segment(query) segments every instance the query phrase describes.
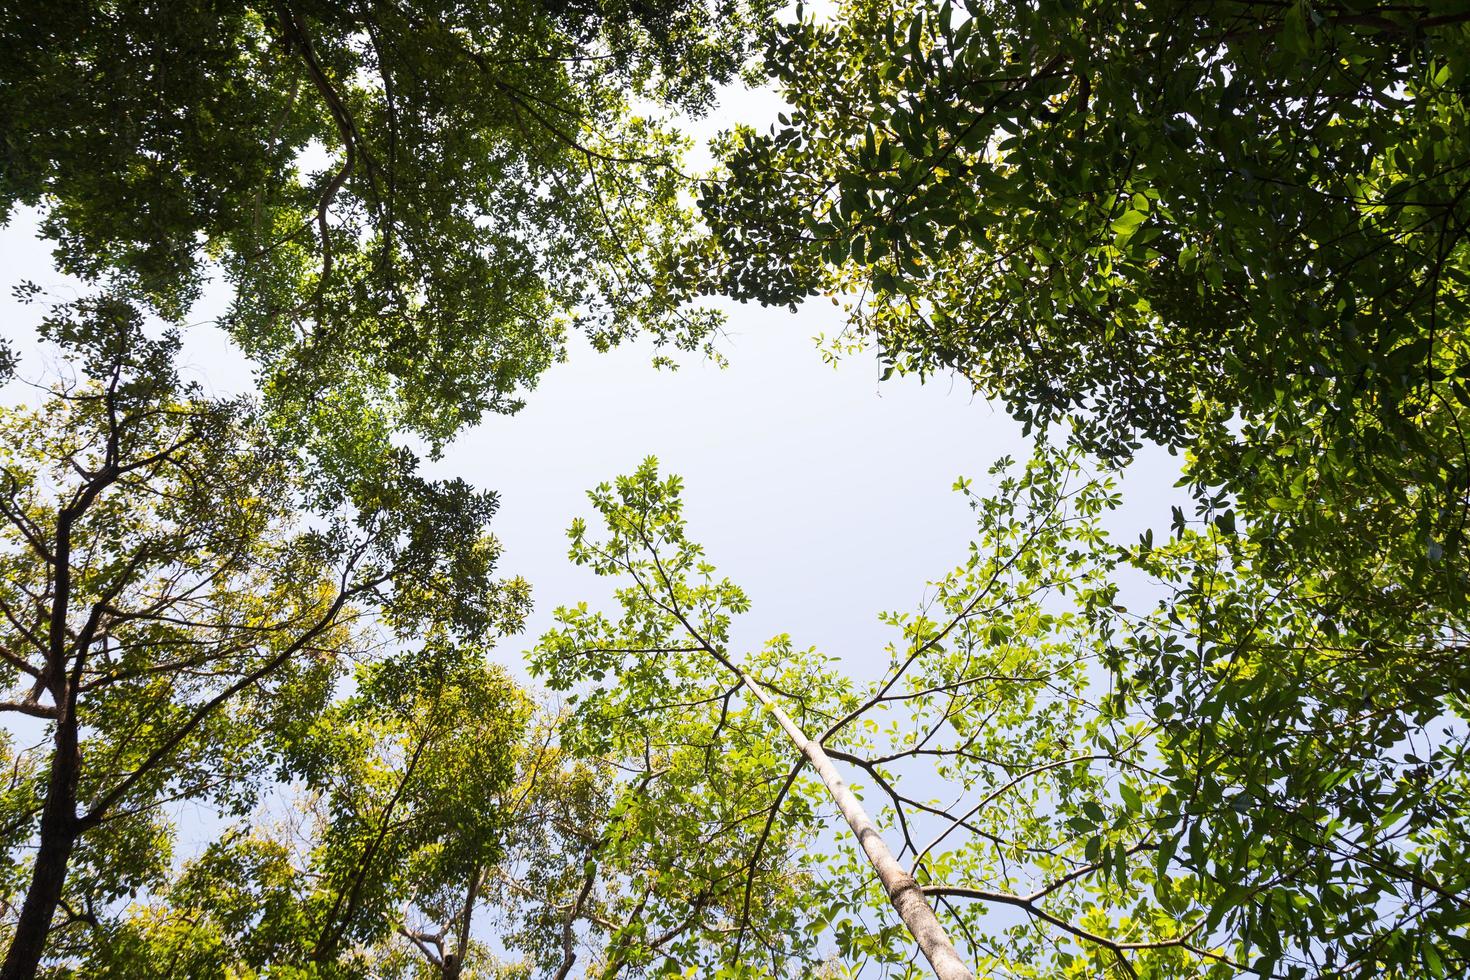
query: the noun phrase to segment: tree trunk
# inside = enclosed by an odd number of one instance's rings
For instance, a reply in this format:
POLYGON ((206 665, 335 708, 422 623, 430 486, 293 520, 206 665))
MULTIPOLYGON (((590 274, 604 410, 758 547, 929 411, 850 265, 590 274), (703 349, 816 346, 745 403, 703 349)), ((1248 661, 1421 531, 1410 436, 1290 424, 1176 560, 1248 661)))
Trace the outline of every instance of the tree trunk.
POLYGON ((733 669, 743 684, 776 720, 793 744, 817 773, 852 830, 896 910, 940 980, 974 980, 974 975, 960 958, 915 879, 896 860, 878 830, 821 745, 808 737, 780 706, 776 703, 743 671, 726 660, 727 668, 733 669))
POLYGON ((472 872, 465 902, 456 923, 455 947, 452 952, 444 956, 441 966, 441 980, 459 980, 462 975, 466 958, 473 915, 482 876, 482 871, 478 863, 472 872))
POLYGON ((61 900, 70 858, 80 829, 75 810, 79 760, 76 724, 68 713, 58 723, 47 791, 39 827, 39 843, 31 877, 11 944, 0 972, 0 980, 31 980, 36 975, 53 919, 61 900))
MULTIPOLYGON (((81 765, 74 679, 68 677, 68 616, 72 599, 70 558, 72 526, 117 474, 112 462, 116 446, 109 441, 109 465, 89 482, 72 504, 58 512, 54 549, 55 577, 52 607, 49 614, 47 662, 43 677, 57 710, 49 777, 39 827, 39 841, 30 881, 10 946, 0 970, 0 980, 31 980, 36 975, 55 914, 60 904, 71 855, 82 828, 76 814, 77 789, 81 765)), ((78 638, 76 672, 79 677, 89 636, 78 638)))

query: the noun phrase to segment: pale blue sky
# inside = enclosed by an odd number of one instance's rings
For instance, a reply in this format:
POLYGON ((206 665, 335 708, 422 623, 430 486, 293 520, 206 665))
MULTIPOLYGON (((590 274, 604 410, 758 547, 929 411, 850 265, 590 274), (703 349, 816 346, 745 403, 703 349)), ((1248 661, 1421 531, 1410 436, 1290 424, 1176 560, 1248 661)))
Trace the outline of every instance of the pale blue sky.
MULTIPOLYGON (((949 378, 880 380, 875 356, 852 355, 834 367, 824 363, 812 337, 840 329, 842 312, 826 302, 811 302, 796 313, 729 303, 725 369, 694 358, 676 372, 653 369, 651 347, 635 343, 603 355, 577 341, 568 360, 547 372, 519 415, 493 417, 462 435, 428 471, 465 478, 502 496, 494 531, 506 545, 502 571, 527 577, 538 601, 524 640, 540 635, 556 605, 586 598, 600 604, 612 586, 568 564, 564 531, 573 516, 588 514, 585 489, 633 469, 648 454, 685 478, 689 530, 723 572, 745 587, 755 604, 736 636, 752 646, 781 631, 867 667, 887 639, 874 620, 879 610, 914 608, 928 583, 962 559, 972 528, 969 510, 950 486, 958 475, 982 476, 992 460, 1007 453, 1023 459, 1030 447, 1011 418, 949 378)), ((26 357, 22 373, 35 377, 44 367, 34 340, 34 324, 44 307, 16 305, 9 288, 28 278, 61 297, 76 287, 51 267, 48 246, 34 238, 34 217, 21 212, 0 234, 0 329, 26 357)), ((249 365, 209 320, 224 298, 213 293, 192 314, 185 353, 186 371, 220 394, 249 388, 249 365)), ((1108 522, 1118 534, 1132 536, 1148 524, 1165 528, 1178 460, 1149 451, 1129 470, 1124 508, 1108 522)), ((501 655, 513 664, 526 641, 504 643, 501 655)))
MULTIPOLYGON (((725 370, 693 358, 678 372, 654 370, 649 346, 633 343, 604 356, 576 342, 567 361, 548 371, 518 416, 493 418, 460 436, 430 472, 460 476, 502 495, 494 530, 506 546, 502 569, 532 582, 537 604, 525 637, 539 636, 557 603, 604 599, 611 585, 569 566, 564 531, 572 517, 588 513, 584 490, 632 469, 650 453, 685 479, 689 531, 723 572, 746 588, 755 605, 735 635, 749 645, 786 631, 797 642, 865 662, 883 649, 876 613, 917 606, 928 583, 962 559, 972 528, 969 510, 951 487, 957 475, 979 477, 1002 454, 1024 458, 1031 449, 1010 417, 950 379, 880 381, 874 355, 849 356, 835 368, 824 363, 811 338, 840 330, 842 313, 827 301, 813 301, 796 312, 729 303, 725 370)), ((61 295, 76 287, 52 269, 47 245, 34 239, 35 215, 20 211, 0 235, 0 330, 20 350, 34 349, 33 326, 42 308, 17 306, 9 288, 27 278, 61 295)), ((228 299, 216 288, 192 312, 184 356, 192 375, 219 393, 249 390, 250 368, 222 333, 208 325, 228 299)), ((1124 509, 1111 517, 1109 528, 1131 537, 1148 525, 1166 529, 1179 461, 1152 450, 1129 468, 1124 509)), ((690 128, 695 168, 707 165, 704 140, 739 121, 764 127, 783 107, 772 91, 729 89, 714 112, 690 128)), ((501 649, 511 662, 526 643, 509 641, 501 649)))
MULTIPOLYGON (((546 373, 521 414, 492 418, 463 434, 429 470, 499 491, 502 506, 492 528, 505 544, 502 572, 523 575, 532 583, 537 606, 523 635, 501 644, 499 657, 523 676, 519 654, 549 625, 554 606, 584 599, 603 607, 613 586, 568 563, 565 530, 572 517, 589 513, 585 489, 633 469, 648 454, 685 478, 689 529, 721 571, 746 588, 754 608, 735 628, 736 641, 747 650, 782 632, 843 659, 856 675, 869 676, 879 668, 888 632, 876 622, 880 610, 911 610, 924 599, 926 585, 963 559, 973 528, 970 511, 951 487, 957 475, 980 477, 999 455, 1027 456, 1031 448, 1011 418, 950 379, 881 381, 873 355, 850 356, 834 367, 824 363, 812 337, 840 330, 842 313, 827 302, 811 302, 796 313, 727 303, 726 369, 693 358, 678 372, 654 370, 648 345, 633 344, 603 355, 576 341, 567 360, 546 373)), ((51 267, 48 245, 34 239, 35 215, 20 211, 0 236, 0 330, 25 357, 22 374, 37 378, 46 368, 33 336, 43 306, 21 307, 11 299, 11 286, 30 279, 60 298, 77 289, 51 267)), ((216 289, 192 312, 185 353, 186 372, 220 395, 249 389, 250 367, 211 321, 227 298, 216 289)), ((1148 526, 1166 529, 1179 461, 1151 450, 1134 463, 1125 480, 1125 506, 1107 521, 1124 541, 1148 526)), ((699 130, 705 136, 734 119, 773 115, 776 100, 762 94, 731 100, 699 130)), ((201 812, 180 814, 186 837, 213 823, 201 812)), ((27 393, 14 384, 0 395, 9 402, 27 393)))

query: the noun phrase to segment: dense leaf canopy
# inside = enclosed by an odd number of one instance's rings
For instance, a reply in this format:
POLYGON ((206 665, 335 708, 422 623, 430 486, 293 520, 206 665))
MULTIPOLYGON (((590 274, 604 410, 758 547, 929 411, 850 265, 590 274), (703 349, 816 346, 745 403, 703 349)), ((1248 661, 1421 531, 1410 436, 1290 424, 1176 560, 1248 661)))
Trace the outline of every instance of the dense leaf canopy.
MULTIPOLYGON (((87 288, 38 319, 61 371, 0 412, 0 755, 11 776, 0 789, 0 976, 399 978, 900 976, 1130 978, 1419 978, 1470 974, 1470 534, 1470 13, 1454 3, 848 0, 819 16, 777 16, 773 0, 553 0, 530 2, 20 0, 0 8, 0 221, 31 208, 59 266, 87 288), (571 560, 617 582, 611 607, 568 605, 526 658, 562 702, 523 691, 487 652, 526 616, 527 583, 495 578, 494 494, 420 475, 413 444, 435 451, 488 412, 512 412, 578 329, 602 349, 631 336, 706 351, 719 319, 688 304, 700 292, 793 306, 820 294, 846 305, 850 327, 829 353, 876 348, 888 374, 956 373, 1038 435, 1035 457, 956 485, 975 512, 975 536, 917 609, 881 616, 889 641, 833 657, 782 634, 742 652, 732 624, 758 611, 686 532, 681 485, 652 462, 589 495, 606 532, 575 522, 571 560), (179 335, 213 279, 229 292, 221 324, 258 367, 259 398, 215 399, 178 377, 179 335), (787 109, 764 134, 742 126, 717 138, 714 174, 685 174, 683 130, 760 49, 787 109), (1108 536, 1117 468, 1150 442, 1182 455, 1190 503, 1132 543, 1108 536), (208 814, 189 849, 184 808, 208 814)), ((0 382, 14 375, 13 350, 0 342, 0 382)))
POLYGON ((833 20, 803 19, 782 31, 767 59, 792 109, 770 133, 736 132, 724 144, 727 179, 710 183, 702 202, 719 241, 717 280, 736 294, 784 304, 823 290, 851 298, 854 325, 900 371, 956 369, 1031 425, 1066 420, 1087 446, 1116 457, 1147 439, 1197 452, 1192 477, 1235 494, 1266 542, 1281 542, 1281 561, 1334 564, 1346 575, 1387 560, 1433 604, 1452 602, 1467 589, 1462 541, 1470 476, 1463 434, 1470 397, 1464 322, 1470 310, 1470 112, 1470 27, 1463 12, 1436 5, 1215 3, 847 3, 833 20))
POLYGON ((235 291, 226 324, 237 342, 266 368, 267 388, 298 425, 324 413, 340 424, 372 405, 437 441, 487 411, 511 410, 540 372, 562 352, 568 326, 579 325, 604 344, 644 327, 687 346, 704 338, 708 320, 681 312, 651 258, 689 232, 678 162, 684 143, 666 117, 701 110, 738 70, 762 3, 637 2, 491 3, 9 3, 0 17, 0 128, 5 134, 0 216, 22 202, 40 207, 61 268, 84 276, 120 280, 170 318, 181 318, 215 269, 235 291), (314 405, 311 397, 325 390, 349 404, 314 405))
POLYGON ((438 966, 447 978, 466 960, 467 936, 479 889, 503 856, 512 809, 500 804, 511 783, 528 705, 501 670, 439 648, 427 656, 391 658, 360 672, 358 693, 323 710, 287 749, 287 769, 312 790, 312 805, 294 820, 238 825, 218 838, 151 899, 105 925, 105 943, 95 935, 76 945, 85 974, 124 978, 146 975, 166 963, 173 975, 202 977, 263 973, 320 977, 412 976, 415 963, 438 966), (401 938, 413 939, 432 959, 427 962, 403 947, 401 938), (449 922, 448 937, 432 928, 449 922))

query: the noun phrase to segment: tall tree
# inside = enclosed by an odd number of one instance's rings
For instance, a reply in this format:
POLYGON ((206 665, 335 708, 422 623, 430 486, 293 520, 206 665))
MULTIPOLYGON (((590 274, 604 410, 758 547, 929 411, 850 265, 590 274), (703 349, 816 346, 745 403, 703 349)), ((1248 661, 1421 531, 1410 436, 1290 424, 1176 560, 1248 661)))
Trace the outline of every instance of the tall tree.
MULTIPOLYGON (((711 845, 751 850, 736 866, 745 865, 744 892, 735 915, 732 969, 744 966, 739 956, 750 929, 753 888, 767 861, 780 858, 782 840, 811 827, 811 786, 797 793, 796 779, 807 771, 841 812, 901 918, 941 980, 966 980, 973 976, 960 960, 912 876, 898 864, 872 820, 818 739, 807 733, 812 721, 792 716, 777 694, 795 690, 801 713, 823 718, 845 686, 836 674, 805 673, 815 665, 777 644, 752 664, 732 656, 728 648, 730 615, 749 608, 743 592, 727 580, 716 580, 699 547, 684 535, 678 477, 661 480, 651 458, 633 475, 589 494, 612 534, 606 542, 590 541, 580 520, 572 527, 573 559, 602 575, 628 576, 634 584, 617 593, 624 614, 617 621, 588 613, 585 607, 560 612, 564 628, 545 637, 532 664, 551 675, 554 687, 568 687, 575 679, 617 676, 616 690, 600 690, 583 709, 595 732, 605 725, 620 740, 643 741, 646 771, 640 794, 685 768, 674 780, 653 827, 655 840, 665 837, 672 816, 718 823, 711 845), (623 720, 645 714, 662 733, 623 720), (789 751, 773 751, 773 737, 789 751)), ((758 934, 779 973, 781 947, 758 934)), ((705 890, 692 902, 696 910, 711 898, 705 890)))
POLYGON ((786 304, 821 290, 852 299, 852 324, 899 371, 957 370, 1031 426, 1067 422, 1091 449, 1125 456, 1143 439, 1193 451, 1192 478, 1228 492, 1251 517, 1250 534, 1282 566, 1397 567, 1389 589, 1357 577, 1339 581, 1344 600, 1384 607, 1411 594, 1441 608, 1459 606, 1466 589, 1470 467, 1462 432, 1470 421, 1466 319, 1470 312, 1470 110, 1470 17, 1453 5, 1346 3, 919 2, 857 0, 827 19, 803 18, 781 30, 767 57, 792 108, 771 133, 735 132, 722 148, 729 179, 710 183, 701 203, 717 234, 717 282, 738 294, 786 304))
POLYGON ((5 409, 0 538, 0 655, 9 692, 0 709, 40 720, 48 735, 33 762, 35 783, 11 787, 30 801, 14 804, 13 843, 35 835, 36 851, 20 891, 19 911, 0 977, 34 976, 52 930, 95 917, 95 910, 157 878, 160 805, 176 800, 208 800, 227 812, 247 806, 260 781, 330 694, 357 624, 375 610, 392 629, 408 635, 431 624, 450 637, 481 637, 517 620, 527 600, 522 582, 496 583, 491 577, 497 548, 483 530, 495 500, 458 482, 432 484, 414 475, 411 456, 394 452, 353 463, 372 480, 329 488, 305 481, 292 450, 273 439, 244 402, 218 402, 179 382, 172 367, 178 339, 149 340, 135 306, 119 298, 81 301, 53 315, 45 327, 75 370, 36 408, 5 409), (68 883, 74 865, 97 870, 68 883), (316 510, 313 522, 302 520, 307 503, 316 510))
POLYGON ((21 202, 39 207, 61 269, 90 278, 112 278, 145 295, 169 320, 181 318, 214 268, 233 286, 235 300, 224 322, 242 348, 265 367, 268 395, 297 426, 327 414, 342 426, 370 408, 439 441, 486 411, 506 411, 564 349, 566 330, 575 325, 604 345, 643 327, 685 346, 699 344, 711 321, 682 311, 651 258, 690 232, 678 165, 683 142, 666 116, 702 110, 739 68, 769 0, 538 3, 259 2, 67 2, 7 3, 0 20, 0 129, 7 133, 0 177, 0 217, 21 202))
MULTIPOLYGON (((647 772, 614 787, 609 760, 582 760, 558 741, 577 732, 566 712, 547 712, 523 731, 529 701, 496 669, 429 647, 373 664, 359 673, 360 687, 322 712, 289 751, 290 806, 273 805, 233 828, 127 909, 106 911, 73 935, 66 951, 84 974, 118 978, 156 973, 216 977, 282 972, 287 975, 393 978, 545 977, 645 975, 658 963, 729 961, 727 935, 717 924, 747 887, 737 852, 704 825, 718 815, 680 805, 672 787, 647 772), (523 956, 505 963, 491 950, 497 944, 523 956)), ((788 905, 768 906, 772 894, 761 888, 747 916, 751 927, 778 944, 791 927, 788 905)), ((795 873, 789 860, 766 876, 776 882, 795 873)))
POLYGON ((312 928, 296 937, 310 963, 331 964, 339 953, 366 942, 381 942, 394 930, 420 943, 424 939, 404 918, 432 918, 449 924, 450 936, 443 939, 436 967, 446 980, 461 974, 484 878, 501 863, 511 814, 496 804, 515 779, 517 756, 530 705, 501 669, 484 664, 478 655, 431 643, 417 655, 388 658, 359 673, 358 692, 320 719, 292 754, 292 767, 322 799, 328 818, 306 879, 312 883, 312 928))
MULTIPOLYGON (((684 534, 677 481, 660 481, 650 465, 593 495, 613 534, 603 545, 574 525, 574 556, 632 583, 618 590, 618 619, 572 607, 543 643, 542 667, 565 684, 589 684, 580 709, 595 728, 655 715, 661 744, 688 741, 741 760, 750 752, 736 725, 699 726, 687 706, 720 703, 737 719, 736 695, 785 707, 811 739, 778 755, 768 747, 747 787, 778 779, 788 791, 744 812, 765 826, 811 832, 812 780, 800 781, 810 745, 866 782, 871 828, 979 974, 1024 976, 1215 977, 1250 971, 1269 977, 1456 976, 1470 963, 1470 867, 1459 845, 1470 819, 1463 769, 1470 733, 1460 642, 1434 627, 1412 632, 1393 617, 1360 634, 1357 614, 1324 618, 1319 602, 1324 575, 1283 586, 1261 571, 1254 546, 1211 523, 1180 525, 1170 540, 1121 549, 1102 532, 1103 515, 1121 500, 1106 478, 1087 475, 1076 455, 1043 449, 1020 474, 1002 461, 993 495, 960 484, 978 519, 967 560, 937 581, 923 609, 883 617, 897 635, 877 661, 887 666, 869 686, 844 681, 828 660, 779 636, 739 674, 723 667, 731 617, 749 609, 742 592, 715 572, 684 534), (1418 705, 1400 700, 1403 663, 1429 661, 1436 686, 1418 705), (1122 579, 1142 574, 1146 584, 1126 606, 1122 579)), ((909 976, 912 946, 900 940, 889 876, 875 872, 868 841, 848 841, 799 880, 791 928, 829 934, 847 964, 874 963, 909 976)), ((684 777, 679 785, 714 798, 741 790, 684 777)), ((682 832, 668 819, 643 831, 653 837, 682 832)), ((740 824, 715 820, 708 832, 729 834, 740 824)))
POLYGON ((617 820, 612 787, 614 766, 603 759, 583 759, 562 744, 569 718, 563 706, 545 707, 522 748, 517 782, 503 794, 500 805, 509 818, 505 860, 484 878, 484 900, 499 911, 501 942, 519 953, 531 974, 565 980, 587 960, 586 947, 600 948, 606 935, 618 928, 607 916, 614 911, 609 890, 615 876, 604 859, 609 825, 617 820))
POLYGON ((287 750, 284 774, 292 777, 286 820, 263 820, 269 810, 225 833, 145 901, 98 921, 75 950, 86 975, 125 977, 157 974, 221 977, 264 973, 328 977, 415 975, 419 963, 444 980, 484 975, 491 958, 470 956, 472 919, 480 907, 485 879, 502 861, 511 815, 496 803, 511 784, 530 703, 500 668, 487 665, 478 655, 429 644, 365 666, 356 675, 356 691, 321 712, 287 750), (425 931, 425 918, 447 923, 444 933, 425 931))

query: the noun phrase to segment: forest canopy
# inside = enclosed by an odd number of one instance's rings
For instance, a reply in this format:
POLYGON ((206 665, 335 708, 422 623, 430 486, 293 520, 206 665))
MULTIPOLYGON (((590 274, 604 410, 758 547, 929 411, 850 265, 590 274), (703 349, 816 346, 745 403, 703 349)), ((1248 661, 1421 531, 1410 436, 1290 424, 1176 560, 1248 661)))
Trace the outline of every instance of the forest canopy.
POLYGON ((1470 974, 1470 582, 1470 13, 1451 3, 853 0, 816 11, 755 0, 20 2, 0 8, 0 221, 31 214, 55 268, 82 285, 70 296, 16 283, 31 320, 0 344, 0 762, 0 977, 382 978, 758 977, 1411 978, 1470 974), (534 584, 507 573, 497 527, 523 518, 454 471, 453 441, 489 414, 516 414, 580 332, 594 355, 622 342, 723 360, 720 301, 809 309, 817 298, 838 304, 846 327, 823 355, 990 398, 1024 426, 1032 451, 954 484, 973 525, 878 622, 870 649, 803 648, 706 554, 684 482, 651 457, 589 490, 587 515, 567 514, 570 561, 593 575, 590 593, 525 638, 534 584), (229 295, 219 325, 255 372, 252 392, 223 398, 185 371, 183 346, 209 291, 229 295), (1179 457, 1181 501, 1135 537, 1115 533, 1133 457, 1156 447, 1179 457), (774 124, 736 121, 695 167, 695 123, 743 83, 780 95, 774 124))

